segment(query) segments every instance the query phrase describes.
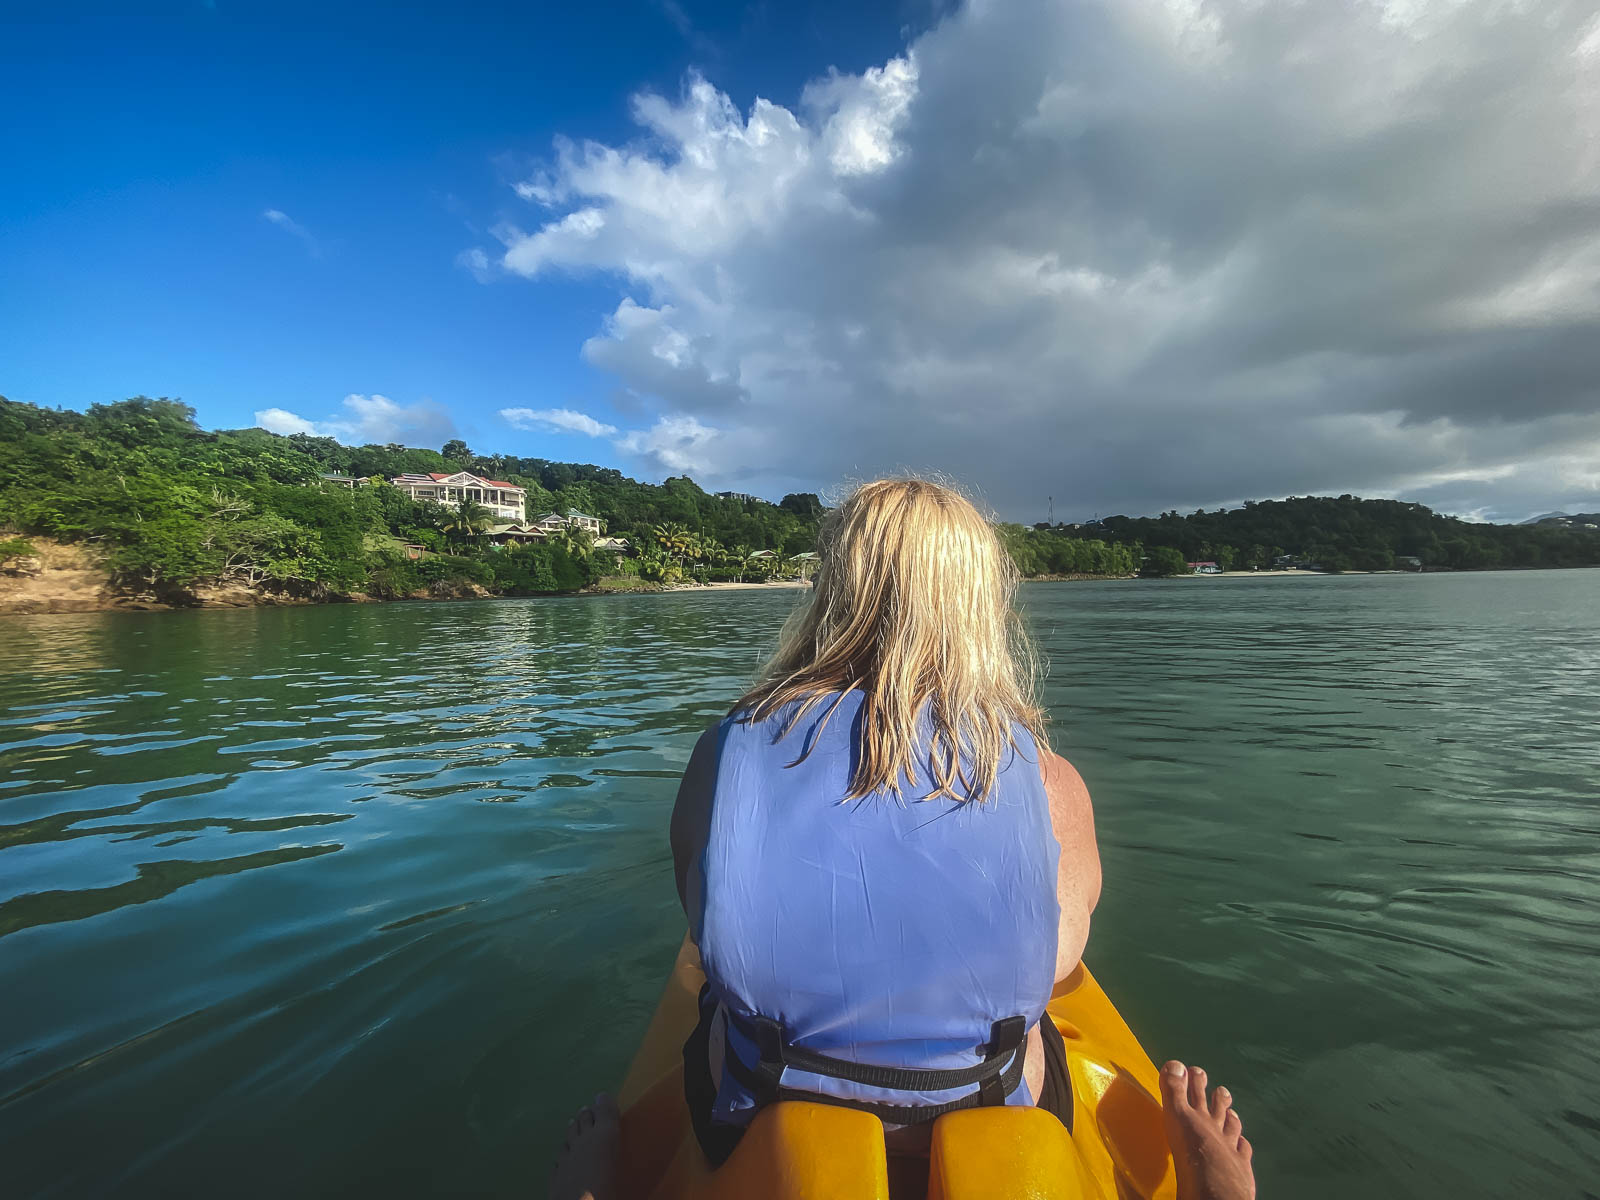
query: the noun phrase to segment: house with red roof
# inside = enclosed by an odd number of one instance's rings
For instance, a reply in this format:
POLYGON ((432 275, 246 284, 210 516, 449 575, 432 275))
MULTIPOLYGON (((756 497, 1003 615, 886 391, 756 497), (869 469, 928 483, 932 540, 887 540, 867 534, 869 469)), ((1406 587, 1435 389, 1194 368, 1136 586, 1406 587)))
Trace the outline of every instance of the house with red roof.
POLYGON ((525 522, 526 490, 509 482, 486 479, 465 470, 451 474, 441 473, 406 473, 392 478, 393 485, 405 491, 414 498, 455 506, 467 501, 480 505, 502 520, 517 523, 525 522))

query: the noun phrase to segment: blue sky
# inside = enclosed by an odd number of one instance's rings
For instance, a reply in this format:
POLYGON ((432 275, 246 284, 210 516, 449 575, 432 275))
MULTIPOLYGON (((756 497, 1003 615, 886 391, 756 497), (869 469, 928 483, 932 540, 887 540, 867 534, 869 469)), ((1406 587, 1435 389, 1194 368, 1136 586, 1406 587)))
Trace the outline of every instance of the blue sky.
POLYGON ((628 99, 643 87, 675 95, 691 68, 710 72, 745 105, 760 93, 791 102, 806 80, 831 68, 856 71, 895 52, 914 13, 894 5, 609 3, 604 5, 178 2, 7 6, 7 38, 0 40, 0 84, 9 118, 0 127, 0 160, 8 164, 0 211, 0 393, 19 401, 78 408, 139 393, 183 396, 208 428, 251 425, 255 411, 279 407, 318 419, 338 413, 346 394, 383 394, 402 406, 433 400, 475 447, 561 458, 619 457, 608 447, 560 433, 516 430, 495 415, 501 407, 579 408, 609 422, 611 383, 576 352, 616 302, 616 285, 566 276, 481 284, 456 262, 463 250, 495 242, 486 231, 527 209, 510 187, 530 163, 549 156, 555 136, 617 140, 635 135, 628 99))
POLYGON ((248 425, 435 446, 458 434, 476 448, 605 463, 650 480, 687 472, 704 485, 778 496, 908 469, 955 479, 1004 517, 1152 512, 1307 493, 1403 497, 1477 519, 1600 508, 1600 19, 1589 5, 1507 6, 1497 0, 1372 0, 1286 7, 1247 0, 893 0, 885 4, 659 1, 627 5, 125 3, 7 5, 0 49, 0 395, 69 408, 140 393, 183 397, 209 428, 248 425))

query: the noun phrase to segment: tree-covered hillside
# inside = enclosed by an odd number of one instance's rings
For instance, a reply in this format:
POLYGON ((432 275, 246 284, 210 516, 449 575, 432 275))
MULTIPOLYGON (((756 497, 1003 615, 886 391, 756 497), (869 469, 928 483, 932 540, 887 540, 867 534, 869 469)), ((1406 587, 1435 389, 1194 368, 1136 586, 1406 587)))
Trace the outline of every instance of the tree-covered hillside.
POLYGON ((1425 568, 1474 569, 1512 567, 1562 567, 1600 565, 1600 531, 1572 524, 1502 525, 1469 522, 1438 514, 1421 505, 1393 500, 1365 500, 1347 495, 1252 502, 1234 510, 1198 511, 1185 517, 1173 510, 1153 519, 1117 516, 1079 526, 1061 526, 1049 531, 1061 536, 1176 549, 1189 561, 1214 560, 1227 570, 1270 566, 1279 556, 1292 556, 1327 570, 1385 570, 1395 567, 1397 558, 1417 558, 1425 568))
MULTIPOLYGON (((474 452, 458 440, 437 451, 392 445, 347 447, 328 437, 281 436, 258 429, 205 432, 182 402, 140 397, 83 411, 48 410, 0 399, 0 529, 94 546, 118 588, 175 603, 189 602, 201 586, 232 585, 314 598, 358 594, 383 598, 471 592, 522 595, 578 590, 611 573, 648 580, 766 578, 814 546, 823 506, 814 494, 787 495, 780 503, 707 494, 686 476, 646 485, 609 468, 474 452), (629 538, 634 552, 627 557, 596 551, 592 538, 574 528, 544 541, 514 547, 488 544, 488 511, 415 500, 386 481, 403 472, 453 472, 462 468, 527 488, 529 518, 575 510, 600 518, 609 535, 629 538), (326 473, 373 479, 372 485, 349 488, 321 482, 326 473)), ((1251 503, 1239 509, 1145 518, 1115 517, 1081 526, 999 526, 1000 535, 1024 575, 1120 575, 1181 571, 1183 560, 1209 559, 1231 568, 1269 566, 1285 555, 1329 570, 1386 569, 1409 557, 1432 569, 1600 565, 1600 532, 1572 519, 1519 526, 1474 524, 1435 514, 1421 505, 1341 496, 1251 503)))
POLYGON ((664 579, 699 565, 701 572, 771 570, 770 561, 747 556, 770 548, 779 561, 812 548, 822 506, 814 495, 790 495, 780 504, 709 496, 686 477, 645 485, 607 468, 472 453, 461 442, 448 445, 450 454, 398 446, 345 447, 332 439, 276 435, 259 429, 207 432, 196 425, 192 408, 176 401, 140 397, 83 411, 48 410, 0 399, 0 523, 21 532, 97 546, 118 586, 180 603, 200 583, 228 582, 313 596, 359 592, 385 597, 472 587, 511 595, 577 590, 613 569, 651 572, 664 579), (644 552, 641 561, 595 553, 589 538, 577 534, 509 549, 485 545, 486 513, 415 500, 384 482, 352 489, 317 483, 324 472, 386 479, 402 472, 456 471, 463 467, 527 487, 529 517, 574 509, 602 518, 609 534, 630 537, 644 552), (420 561, 407 556, 402 544, 424 547, 420 561))

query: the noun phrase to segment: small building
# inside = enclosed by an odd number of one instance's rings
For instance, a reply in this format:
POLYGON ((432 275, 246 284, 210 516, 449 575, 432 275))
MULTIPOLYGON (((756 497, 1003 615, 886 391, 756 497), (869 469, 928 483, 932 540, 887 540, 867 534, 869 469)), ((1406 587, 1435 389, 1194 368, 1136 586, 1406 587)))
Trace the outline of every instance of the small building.
POLYGON ((526 490, 509 482, 490 480, 465 471, 453 473, 405 473, 391 479, 392 484, 417 499, 452 505, 468 502, 480 505, 502 520, 521 523, 525 520, 526 490))
POLYGON ((323 473, 318 475, 318 480, 324 484, 351 489, 366 485, 368 481, 363 478, 349 476, 338 473, 323 473))
POLYGON ((632 547, 629 539, 620 537, 599 537, 594 544, 594 549, 598 550, 624 554, 630 553, 632 547))
POLYGON ((423 556, 425 552, 425 547, 416 543, 400 543, 399 548, 406 558, 413 561, 420 560, 423 556))
POLYGON ((757 501, 757 497, 747 493, 732 491, 721 491, 714 494, 721 499, 747 503, 757 501))
POLYGON ((1423 564, 1420 557, 1397 555, 1393 557, 1396 569, 1410 571, 1421 571, 1423 564))
POLYGON ((485 537, 492 543, 501 545, 546 540, 546 532, 537 526, 519 523, 506 523, 492 526, 485 532, 485 537))
POLYGON ((760 550, 752 553, 748 556, 748 560, 752 561, 757 560, 772 560, 778 558, 777 552, 770 550, 760 550))
POLYGON ((1192 574, 1201 575, 1207 575, 1222 574, 1222 569, 1219 564, 1213 561, 1186 562, 1186 566, 1192 574))
POLYGON ((535 524, 548 533, 558 532, 570 526, 585 530, 597 538, 602 534, 603 523, 597 518, 569 509, 565 515, 551 512, 541 516, 535 524))

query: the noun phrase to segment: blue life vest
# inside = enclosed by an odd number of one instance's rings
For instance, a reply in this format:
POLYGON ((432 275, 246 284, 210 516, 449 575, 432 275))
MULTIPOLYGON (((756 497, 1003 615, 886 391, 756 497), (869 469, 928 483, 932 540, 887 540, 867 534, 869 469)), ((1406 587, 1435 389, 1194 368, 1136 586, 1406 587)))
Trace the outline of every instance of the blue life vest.
POLYGON ((719 725, 716 780, 709 836, 692 892, 695 936, 706 973, 711 1066, 717 1093, 712 1120, 743 1125, 763 1103, 796 1095, 866 1108, 891 1123, 910 1124, 949 1109, 981 1103, 1033 1103, 1021 1075, 1023 1036, 1040 1020, 1054 984, 1059 916, 1056 888, 1058 854, 1034 740, 1020 724, 991 792, 980 803, 933 799, 925 765, 915 786, 845 802, 859 751, 862 693, 854 689, 824 722, 834 696, 821 703, 784 737, 793 707, 757 724, 730 717, 719 725))

